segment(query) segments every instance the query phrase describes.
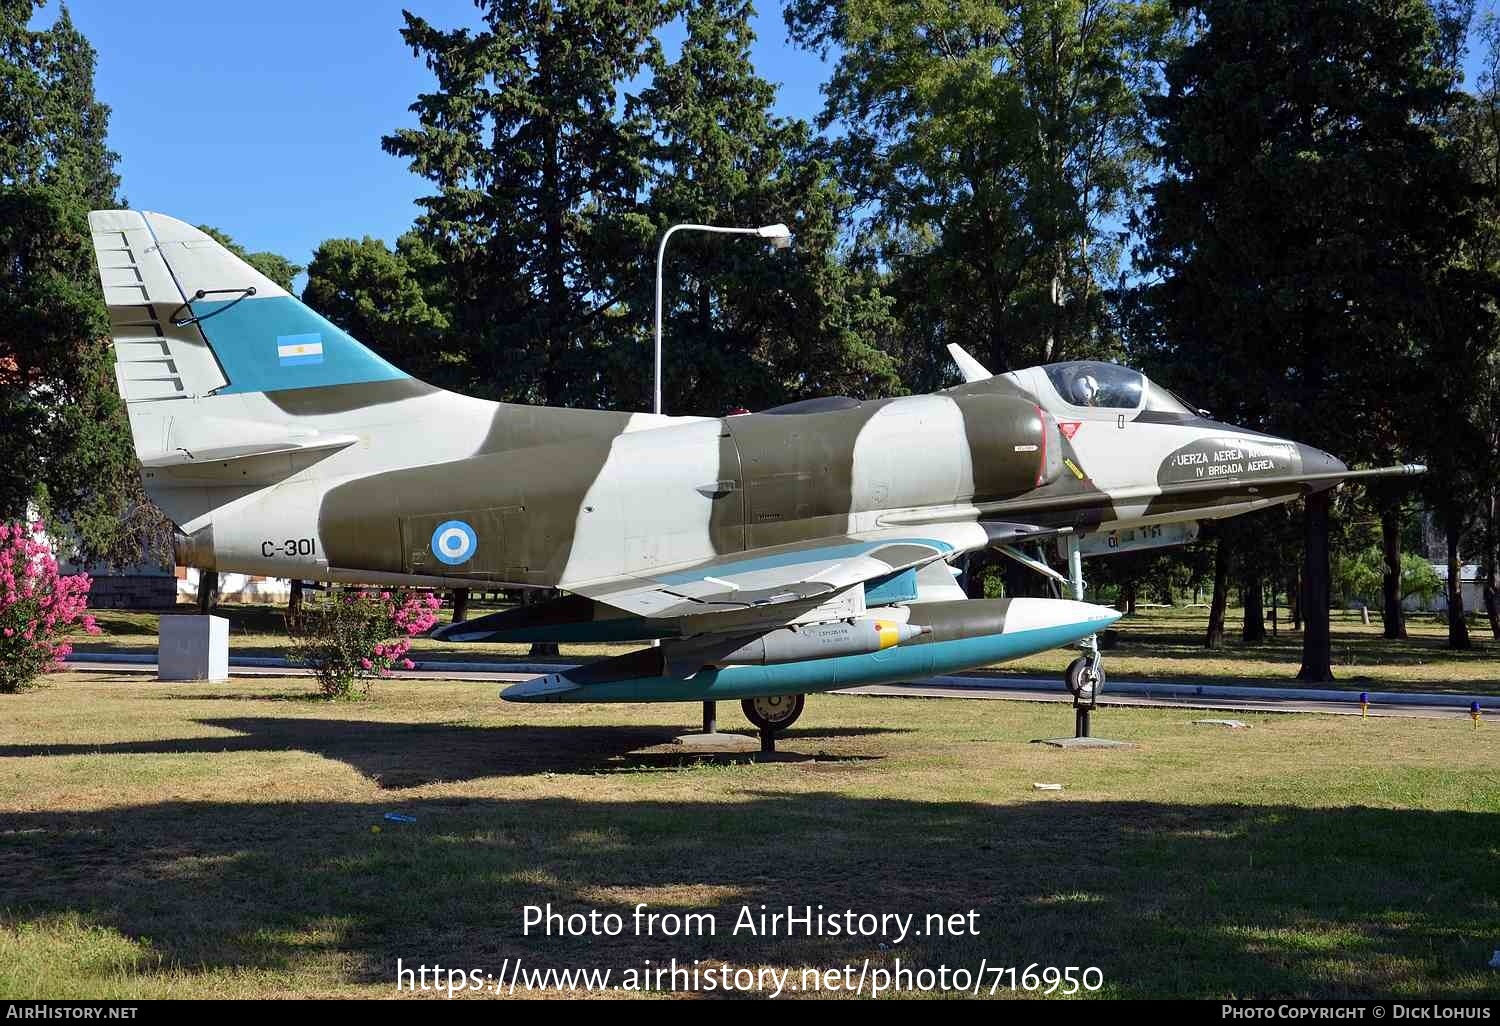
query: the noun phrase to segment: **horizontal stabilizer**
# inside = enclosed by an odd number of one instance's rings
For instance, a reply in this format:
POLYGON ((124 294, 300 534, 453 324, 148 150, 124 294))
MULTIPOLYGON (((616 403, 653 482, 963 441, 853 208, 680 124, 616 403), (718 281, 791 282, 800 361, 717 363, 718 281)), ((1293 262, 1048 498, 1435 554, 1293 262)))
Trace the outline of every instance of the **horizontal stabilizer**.
POLYGON ((194 450, 183 448, 140 459, 142 466, 153 469, 226 462, 256 457, 298 452, 308 453, 341 450, 358 441, 355 435, 324 435, 306 439, 290 438, 277 442, 269 441, 194 450))
POLYGON ((357 443, 359 436, 348 433, 330 433, 241 419, 195 415, 192 405, 184 405, 180 414, 176 406, 132 410, 132 427, 137 443, 137 456, 144 467, 153 469, 195 466, 287 453, 336 451, 357 443))

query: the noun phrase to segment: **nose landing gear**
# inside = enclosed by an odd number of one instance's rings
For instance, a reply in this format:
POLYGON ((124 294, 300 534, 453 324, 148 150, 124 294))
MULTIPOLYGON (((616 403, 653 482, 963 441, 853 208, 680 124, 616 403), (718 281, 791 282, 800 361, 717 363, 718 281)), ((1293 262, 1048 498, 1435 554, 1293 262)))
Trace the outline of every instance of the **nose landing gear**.
MULTIPOLYGON (((1074 698, 1076 739, 1090 739, 1090 718, 1105 683, 1105 674, 1097 635, 1092 635, 1079 642, 1084 654, 1069 664, 1064 676, 1064 683, 1074 698)), ((1067 561, 1067 575, 1062 574, 1047 564, 1044 556, 1034 559, 1010 545, 1001 544, 997 546, 1001 552, 1025 566, 1049 578, 1059 590, 1055 594, 1062 596, 1061 588, 1067 588, 1072 600, 1084 601, 1084 584, 1080 543, 1077 534, 1068 533, 1061 536, 1067 561)))
POLYGON ((1090 716, 1096 704, 1097 696, 1104 686, 1105 675, 1099 653, 1095 649, 1088 654, 1075 659, 1065 671, 1065 682, 1074 699, 1075 717, 1075 738, 1086 738, 1090 736, 1090 716))
MULTIPOLYGON (((1074 699, 1075 717, 1075 738, 1089 738, 1091 714, 1097 703, 1097 698, 1105 683, 1105 675, 1097 635, 1092 635, 1080 642, 1085 654, 1074 660, 1065 671, 1065 682, 1074 699)), ((1067 535, 1065 541, 1068 563, 1068 576, 1074 599, 1081 602, 1084 597, 1084 585, 1080 545, 1077 535, 1067 535)))

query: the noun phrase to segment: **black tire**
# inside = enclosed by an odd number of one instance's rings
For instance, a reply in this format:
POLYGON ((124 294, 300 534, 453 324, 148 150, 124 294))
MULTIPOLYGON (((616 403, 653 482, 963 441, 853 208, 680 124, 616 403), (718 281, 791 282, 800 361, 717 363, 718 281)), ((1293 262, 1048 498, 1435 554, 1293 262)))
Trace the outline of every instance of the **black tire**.
POLYGON ((805 702, 805 695, 795 695, 765 696, 742 700, 742 711, 751 724, 760 729, 772 732, 780 732, 790 727, 802 714, 805 702))
MULTIPOLYGON (((1084 698, 1085 674, 1088 668, 1089 662, 1088 657, 1079 657, 1069 664, 1065 672, 1065 683, 1069 691, 1077 698, 1084 698)), ((1091 690, 1091 697, 1096 698, 1103 689, 1105 682, 1105 673, 1103 667, 1099 666, 1096 672, 1096 679, 1091 690)))

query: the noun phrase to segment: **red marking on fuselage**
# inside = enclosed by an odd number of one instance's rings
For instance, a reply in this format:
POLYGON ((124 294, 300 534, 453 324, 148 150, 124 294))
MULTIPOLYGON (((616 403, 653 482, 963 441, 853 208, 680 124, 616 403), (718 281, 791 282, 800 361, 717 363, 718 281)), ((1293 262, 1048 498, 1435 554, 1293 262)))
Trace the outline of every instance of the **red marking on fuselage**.
POLYGON ((1041 426, 1041 444, 1039 448, 1039 463, 1036 481, 1036 487, 1041 487, 1045 482, 1046 459, 1047 453, 1047 425, 1048 415, 1041 405, 1036 406, 1041 426))
POLYGON ((1076 433, 1082 425, 1082 422, 1063 422, 1059 421, 1059 429, 1065 438, 1071 441, 1076 433))

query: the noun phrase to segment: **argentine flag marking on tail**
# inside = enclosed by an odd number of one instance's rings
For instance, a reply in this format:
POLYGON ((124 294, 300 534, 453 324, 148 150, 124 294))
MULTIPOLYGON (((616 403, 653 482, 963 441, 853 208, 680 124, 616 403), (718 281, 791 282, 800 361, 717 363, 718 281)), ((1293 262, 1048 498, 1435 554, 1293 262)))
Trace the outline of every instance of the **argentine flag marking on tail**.
POLYGON ((296 335, 280 336, 276 338, 279 364, 283 367, 323 363, 323 347, 320 333, 306 333, 296 335))

